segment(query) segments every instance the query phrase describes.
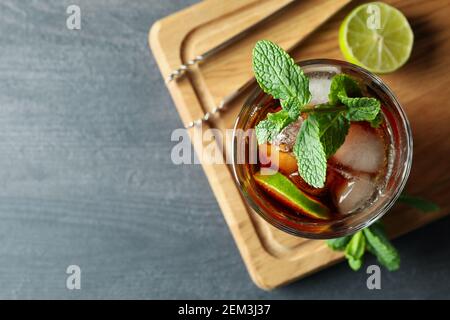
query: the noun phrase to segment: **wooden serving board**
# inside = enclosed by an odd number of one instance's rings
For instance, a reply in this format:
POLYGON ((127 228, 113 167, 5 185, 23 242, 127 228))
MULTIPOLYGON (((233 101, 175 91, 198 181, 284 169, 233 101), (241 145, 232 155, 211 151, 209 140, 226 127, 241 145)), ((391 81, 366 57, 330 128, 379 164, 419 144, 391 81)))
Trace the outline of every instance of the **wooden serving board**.
MULTIPOLYGON (((382 77, 393 90, 403 105, 411 122, 414 136, 414 155, 413 166, 407 189, 410 194, 423 196, 438 203, 443 209, 439 212, 425 214, 398 204, 385 218, 389 233, 394 237, 413 230, 447 214, 450 210, 450 163, 449 159, 450 143, 450 79, 449 75, 450 57, 450 20, 447 16, 449 7, 448 1, 398 0, 387 1, 404 12, 414 29, 415 43, 412 55, 407 65, 396 72, 382 77)), ((299 0, 285 13, 201 64, 181 78, 167 85, 182 120, 186 124, 202 116, 206 111, 211 110, 226 96, 252 78, 251 61, 251 50, 258 39, 269 39, 288 49, 295 47, 291 52, 296 60, 315 58, 328 58, 343 59, 338 46, 338 28, 345 15, 361 2, 345 0, 299 0), (299 39, 303 39, 299 46, 295 46, 299 39), (332 15, 340 7, 344 8, 332 15)), ((323 241, 304 239, 289 235, 269 225, 247 207, 234 182, 231 167, 224 164, 203 164, 204 170, 253 281, 262 289, 270 289, 294 280, 328 266, 342 259, 342 254, 329 250, 323 241)), ((260 20, 290 1, 286 0, 207 0, 160 20, 153 25, 149 34, 151 48, 164 78, 181 64, 221 43, 260 20)), ((243 92, 226 110, 203 126, 203 130, 215 128, 223 131, 232 127, 247 94, 243 92)), ((193 146, 198 153, 202 151, 203 143, 195 137, 199 128, 189 129, 193 146)))

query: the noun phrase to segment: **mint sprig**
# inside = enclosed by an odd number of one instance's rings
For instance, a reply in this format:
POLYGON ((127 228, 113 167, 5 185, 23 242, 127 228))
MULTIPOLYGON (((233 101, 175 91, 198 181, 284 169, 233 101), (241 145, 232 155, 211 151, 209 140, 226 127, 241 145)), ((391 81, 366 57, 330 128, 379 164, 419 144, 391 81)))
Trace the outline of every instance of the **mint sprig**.
MULTIPOLYGON (((380 116, 380 102, 373 98, 361 97, 362 93, 358 83, 348 75, 340 74, 333 77, 330 88, 329 103, 308 110, 308 116, 304 122, 297 137, 293 150, 298 162, 299 174, 309 185, 318 188, 323 187, 326 179, 326 167, 327 159, 333 155, 344 142, 350 126, 350 121, 368 121, 374 126, 379 125, 382 120, 380 116)), ((297 120, 301 113, 306 111, 305 105, 310 102, 309 80, 301 69, 285 51, 277 45, 267 40, 262 40, 257 42, 253 51, 253 68, 256 79, 263 91, 280 100, 281 105, 284 112, 275 118, 274 114, 269 114, 268 118, 260 122, 256 127, 257 140, 260 144, 269 141, 286 126, 293 121, 297 120)))
MULTIPOLYGON (((390 271, 394 271, 400 268, 400 257, 398 252, 390 241, 381 222, 377 221, 372 225, 353 235, 327 240, 327 244, 332 250, 339 251, 345 251, 345 255, 351 268, 356 271, 362 266, 362 256, 360 250, 362 246, 361 231, 365 238, 364 242, 366 250, 376 256, 380 264, 387 268, 390 271)), ((428 200, 418 197, 411 196, 403 193, 399 198, 398 201, 403 202, 424 212, 439 211, 439 206, 428 200)))
POLYGON ((312 111, 304 122, 302 128, 295 144, 294 153, 297 157, 299 166, 299 172, 303 179, 309 184, 317 188, 323 187, 326 179, 326 170, 323 170, 322 163, 334 154, 344 142, 350 126, 350 121, 372 121, 377 118, 380 111, 380 102, 374 98, 360 97, 350 97, 350 95, 361 94, 359 87, 356 81, 344 74, 340 74, 333 77, 330 88, 329 103, 317 107, 317 112, 312 111), (306 144, 312 144, 315 148, 321 149, 314 153, 301 152, 304 149, 311 150, 312 148, 306 144), (303 128, 307 124, 318 127, 314 130, 310 130, 303 132, 303 128), (305 138, 308 132, 318 133, 309 136, 305 138), (320 148, 317 141, 318 138, 322 147, 320 148), (323 154, 325 158, 318 158, 323 154))
POLYGON ((400 257, 398 252, 388 239, 381 222, 377 222, 372 225, 358 232, 351 236, 347 236, 339 238, 327 240, 327 243, 330 248, 336 251, 345 251, 345 256, 352 270, 356 271, 360 269, 362 265, 364 255, 366 250, 376 256, 380 264, 384 266, 390 271, 397 270, 400 266, 400 257))

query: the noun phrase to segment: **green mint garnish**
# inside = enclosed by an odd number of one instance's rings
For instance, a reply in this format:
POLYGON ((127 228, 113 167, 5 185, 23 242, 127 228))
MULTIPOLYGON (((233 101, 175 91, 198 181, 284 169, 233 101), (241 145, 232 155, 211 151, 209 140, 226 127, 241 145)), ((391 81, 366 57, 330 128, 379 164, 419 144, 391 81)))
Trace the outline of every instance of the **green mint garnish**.
POLYGON ((402 193, 397 201, 402 202, 423 212, 431 212, 440 210, 440 207, 436 204, 430 201, 420 197, 413 196, 403 193, 402 193))
POLYGON ((262 40, 257 42, 253 50, 253 68, 256 79, 263 91, 271 95, 276 99, 280 99, 282 107, 296 120, 300 113, 300 109, 310 101, 311 97, 309 90, 309 80, 298 65, 294 61, 281 47, 267 40, 262 40))
POLYGON ((326 113, 320 112, 310 115, 317 118, 317 122, 319 125, 320 139, 324 149, 327 158, 331 157, 344 142, 350 126, 350 122, 345 118, 345 112, 341 111, 331 111, 326 113))
POLYGON ((338 74, 333 77, 332 82, 330 86, 329 101, 332 104, 336 104, 340 102, 338 95, 349 97, 358 97, 362 96, 360 88, 358 84, 355 80, 348 76, 344 74, 338 74))
POLYGON ((390 271, 396 271, 400 266, 400 257, 397 251, 389 240, 381 222, 377 222, 372 225, 358 232, 351 236, 347 236, 339 238, 327 240, 327 243, 330 248, 336 251, 345 251, 345 256, 351 268, 356 271, 361 268, 365 251, 366 250, 376 256, 380 264, 390 271))
MULTIPOLYGON (((400 266, 400 258, 398 252, 388 239, 382 223, 378 221, 369 227, 362 230, 365 240, 365 248, 371 253, 376 256, 381 265, 385 266, 388 270, 393 271, 397 270, 400 266)), ((327 240, 327 245, 333 250, 338 251, 342 251, 346 250, 346 256, 350 266, 354 269, 358 266, 359 262, 355 260, 355 249, 349 247, 350 243, 354 241, 353 245, 360 244, 361 239, 352 240, 357 234, 353 235, 327 240)), ((411 196, 403 193, 398 200, 399 202, 403 202, 424 212, 436 211, 440 209, 438 205, 428 200, 418 197, 411 196)), ((360 260, 362 261, 362 255, 360 260)))
POLYGON ((350 267, 355 271, 359 270, 361 268, 366 247, 366 240, 362 231, 360 231, 353 235, 351 239, 348 243, 345 249, 345 256, 347 259, 350 267))
POLYGON ((268 118, 260 122, 256 127, 257 140, 260 144, 269 141, 286 126, 293 121, 297 120, 302 112, 308 112, 308 116, 304 122, 297 137, 293 150, 298 162, 299 174, 310 185, 317 188, 323 187, 326 179, 326 169, 327 159, 333 155, 344 142, 350 126, 350 121, 369 121, 372 126, 378 126, 382 120, 380 113, 380 102, 373 98, 361 97, 362 93, 358 83, 349 76, 342 74, 334 76, 331 83, 329 98, 329 103, 308 110, 304 107, 310 100, 309 81, 301 69, 285 51, 277 45, 267 40, 262 40, 257 42, 253 51, 253 68, 256 79, 263 91, 280 100, 281 105, 284 112, 275 118, 274 114, 269 114, 268 118))
POLYGON ((327 240, 327 245, 332 249, 336 251, 341 251, 345 250, 346 247, 352 237, 353 236, 345 236, 343 237, 332 239, 327 240))
POLYGON ((352 98, 353 99, 348 106, 341 106, 341 108, 335 108, 331 105, 320 105, 317 112, 311 112, 308 117, 304 122, 294 148, 294 153, 298 160, 300 174, 307 183, 318 188, 323 187, 326 179, 326 169, 322 170, 322 163, 334 154, 344 142, 350 126, 350 121, 373 120, 374 114, 379 112, 379 101, 374 99, 378 104, 372 104, 372 100, 365 100, 373 98, 352 98), (301 150, 309 150, 312 148, 307 144, 313 144, 314 148, 322 149, 314 153, 308 152, 304 152, 301 150), (308 125, 311 127, 318 126, 313 130, 309 129, 303 133, 303 126, 308 125), (322 147, 318 146, 317 138, 322 147), (320 158, 323 150, 324 157, 320 158))
POLYGON ((396 271, 400 266, 400 257, 396 249, 391 243, 388 238, 381 223, 375 223, 371 226, 363 230, 365 236, 368 244, 370 245, 370 251, 377 257, 378 261, 390 271, 396 271))
POLYGON ((260 121, 255 128, 256 130, 256 136, 259 144, 261 144, 271 140, 276 137, 281 130, 289 124, 295 120, 291 116, 290 118, 288 111, 282 110, 275 113, 270 113, 267 115, 267 119, 260 121))
POLYGON ((374 255, 376 256, 380 264, 387 268, 390 272, 398 269, 400 265, 400 258, 398 253, 387 237, 381 222, 377 222, 372 225, 358 232, 353 235, 327 240, 327 245, 332 249, 336 251, 345 251, 345 255, 351 268, 356 271, 362 266, 363 258, 366 249, 374 255))
POLYGON ((377 128, 383 123, 384 119, 382 112, 379 112, 378 114, 373 120, 369 121, 371 125, 373 128, 377 128))
POLYGON ((283 110, 286 110, 291 118, 296 119, 299 117, 303 106, 298 98, 289 98, 285 100, 281 100, 280 99, 283 110))
POLYGON ((319 124, 314 114, 311 114, 303 123, 294 145, 293 151, 297 158, 299 172, 302 178, 309 184, 314 187, 319 188, 323 187, 325 181, 327 164, 325 151, 320 139, 320 131, 319 124))
POLYGON ((349 122, 344 116, 344 112, 340 111, 331 111, 329 112, 323 112, 311 113, 303 123, 294 146, 294 153, 297 159, 299 172, 303 179, 309 184, 314 187, 319 188, 323 187, 326 179, 326 168, 327 158, 334 154, 345 139, 349 128, 349 122))
POLYGON ((373 98, 364 97, 358 98, 350 98, 339 95, 341 103, 348 107, 348 111, 345 115, 348 120, 353 121, 371 121, 376 118, 380 111, 380 103, 377 99, 373 98))
POLYGON ((316 130, 309 130, 302 133, 302 129, 301 130, 295 145, 294 152, 297 157, 299 166, 299 172, 303 179, 309 184, 317 188, 323 187, 326 179, 326 169, 324 170, 322 166, 323 162, 334 154, 344 142, 350 126, 350 121, 372 121, 377 117, 380 112, 380 102, 374 98, 360 97, 353 98, 348 95, 360 94, 360 90, 358 85, 355 80, 346 75, 337 75, 332 78, 329 97, 330 103, 315 107, 316 112, 313 110, 303 124, 302 128, 306 124, 310 126, 317 126, 316 130), (306 144, 311 144, 316 148, 322 149, 314 153, 301 151, 312 149, 306 144), (322 148, 318 148, 318 142, 314 139, 319 139, 322 148), (325 158, 319 158, 323 152, 325 158))
POLYGON ((362 93, 357 82, 349 76, 344 74, 334 75, 331 83, 329 97, 330 104, 344 104, 348 109, 345 115, 346 118, 351 121, 373 121, 380 111, 380 103, 376 98, 361 97, 362 93))

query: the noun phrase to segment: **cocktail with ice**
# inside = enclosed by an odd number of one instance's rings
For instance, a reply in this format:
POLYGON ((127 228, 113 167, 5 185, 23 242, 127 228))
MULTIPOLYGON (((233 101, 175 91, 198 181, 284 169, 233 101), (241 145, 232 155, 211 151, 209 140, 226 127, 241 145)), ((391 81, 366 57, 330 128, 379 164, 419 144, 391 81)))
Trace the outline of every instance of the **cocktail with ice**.
MULTIPOLYGON (((242 193, 253 210, 275 226, 294 235, 312 238, 333 238, 353 233, 369 225, 383 215, 392 205, 400 194, 410 170, 412 153, 412 140, 409 124, 401 107, 392 93, 379 78, 356 66, 344 62, 324 59, 307 61, 299 63, 311 95, 303 100, 308 102, 294 110, 295 103, 288 104, 289 97, 275 98, 257 88, 248 99, 236 122, 235 131, 252 132, 243 138, 236 134, 234 145, 234 172, 242 193), (252 146, 257 146, 257 162, 249 161, 253 152, 252 146)), ((265 87, 265 79, 257 76, 258 82, 265 92, 274 89, 265 87)), ((282 74, 279 81, 284 82, 282 74)))

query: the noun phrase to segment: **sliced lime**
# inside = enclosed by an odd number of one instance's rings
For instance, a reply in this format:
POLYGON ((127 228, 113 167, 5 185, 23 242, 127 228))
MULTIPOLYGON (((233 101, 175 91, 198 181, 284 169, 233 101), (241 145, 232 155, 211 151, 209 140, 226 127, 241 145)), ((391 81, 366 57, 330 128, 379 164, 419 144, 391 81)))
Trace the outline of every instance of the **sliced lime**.
POLYGON ((410 25, 404 15, 397 9, 391 6, 381 2, 372 2, 356 7, 344 20, 340 27, 339 34, 339 42, 342 53, 349 62, 359 65, 375 73, 388 73, 396 70, 406 63, 411 54, 414 38, 410 25))
POLYGON ((253 176, 258 185, 283 204, 291 208, 300 213, 302 213, 310 217, 318 219, 326 220, 330 218, 330 212, 328 208, 320 202, 309 196, 296 187, 294 183, 290 181, 287 177, 278 172, 268 175, 264 175, 258 172, 253 176))

